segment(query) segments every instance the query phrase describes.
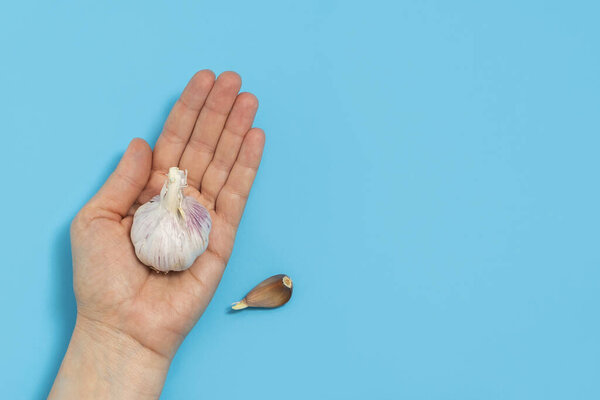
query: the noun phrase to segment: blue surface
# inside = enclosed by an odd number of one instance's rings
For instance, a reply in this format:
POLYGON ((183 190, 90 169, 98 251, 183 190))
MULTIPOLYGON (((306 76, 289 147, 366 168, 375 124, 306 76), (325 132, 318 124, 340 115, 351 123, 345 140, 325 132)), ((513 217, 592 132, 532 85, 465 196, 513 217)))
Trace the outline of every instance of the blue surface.
POLYGON ((244 79, 243 89, 256 93, 261 103, 256 124, 268 134, 265 155, 228 269, 211 305, 176 354, 162 398, 271 399, 600 399, 600 232, 600 156, 600 31, 598 2, 516 1, 377 1, 361 2, 312 0, 299 2, 72 2, 13 1, 0 4, 0 118, 3 126, 0 165, 4 178, 0 207, 4 210, 1 237, 3 275, 1 280, 0 383, 2 399, 42 398, 48 392, 68 342, 75 316, 68 233, 69 222, 109 173, 134 135, 154 142, 169 109, 188 79, 197 69, 237 70, 244 79), (293 300, 282 309, 228 314, 225 309, 257 282, 275 273, 288 273, 296 283, 293 300))

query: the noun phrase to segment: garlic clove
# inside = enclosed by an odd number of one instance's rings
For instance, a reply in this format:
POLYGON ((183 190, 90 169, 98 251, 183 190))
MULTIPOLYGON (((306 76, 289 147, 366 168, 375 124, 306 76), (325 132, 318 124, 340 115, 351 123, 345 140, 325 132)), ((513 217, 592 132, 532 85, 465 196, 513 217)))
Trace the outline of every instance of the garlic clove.
POLYGON ((293 289, 292 281, 287 275, 279 274, 266 279, 260 283, 249 292, 244 299, 241 300, 232 304, 232 309, 239 310, 249 307, 264 308, 273 308, 281 306, 288 302, 291 297, 293 289))

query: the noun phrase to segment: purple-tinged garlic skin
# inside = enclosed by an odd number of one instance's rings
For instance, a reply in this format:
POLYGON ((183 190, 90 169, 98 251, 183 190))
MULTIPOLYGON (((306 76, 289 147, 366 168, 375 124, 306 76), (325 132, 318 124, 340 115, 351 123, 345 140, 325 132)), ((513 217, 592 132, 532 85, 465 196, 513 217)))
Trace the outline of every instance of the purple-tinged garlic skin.
POLYGON ((131 238, 138 259, 146 265, 160 272, 182 271, 190 267, 199 255, 205 251, 208 245, 210 232, 212 224, 209 212, 198 202, 194 198, 183 195, 183 189, 186 185, 186 173, 174 167, 169 170, 168 178, 160 194, 154 197, 150 201, 139 207, 134 216, 131 232, 131 238))

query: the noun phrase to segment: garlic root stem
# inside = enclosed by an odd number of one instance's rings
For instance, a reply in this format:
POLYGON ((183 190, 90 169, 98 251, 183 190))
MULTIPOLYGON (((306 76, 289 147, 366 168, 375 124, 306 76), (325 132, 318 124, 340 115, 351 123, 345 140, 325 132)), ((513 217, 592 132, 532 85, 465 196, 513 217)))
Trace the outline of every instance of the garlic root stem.
POLYGON ((239 301, 232 304, 232 309, 235 310, 240 310, 248 307, 248 305, 245 300, 243 300, 239 301))

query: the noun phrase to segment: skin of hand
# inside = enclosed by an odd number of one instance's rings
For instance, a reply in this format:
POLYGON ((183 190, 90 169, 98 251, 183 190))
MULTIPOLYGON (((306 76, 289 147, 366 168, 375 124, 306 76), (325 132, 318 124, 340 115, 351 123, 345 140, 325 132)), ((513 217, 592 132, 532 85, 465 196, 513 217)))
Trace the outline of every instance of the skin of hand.
POLYGON ((203 70, 194 75, 173 107, 153 151, 143 139, 132 140, 117 167, 97 194, 82 208, 71 224, 74 287, 77 303, 77 317, 73 335, 49 397, 53 399, 118 398, 159 398, 170 363, 180 344, 207 307, 218 285, 232 251, 237 229, 260 162, 265 140, 264 131, 252 126, 258 106, 257 98, 249 93, 239 93, 242 81, 235 72, 224 72, 216 80, 213 71, 203 70), (168 169, 173 166, 188 170, 188 185, 183 194, 195 198, 209 210, 213 223, 207 249, 187 271, 162 274, 154 272, 137 259, 130 237, 133 214, 138 207, 160 192, 168 169))

